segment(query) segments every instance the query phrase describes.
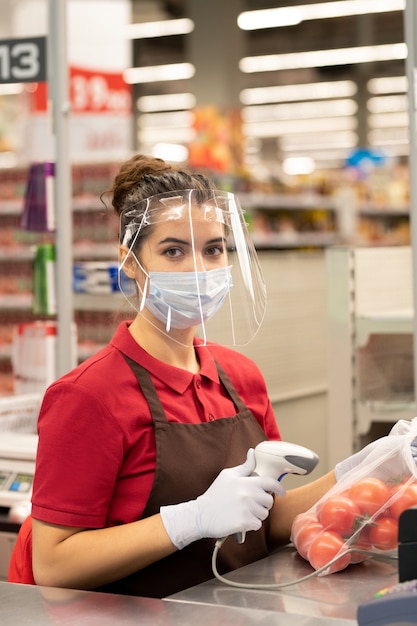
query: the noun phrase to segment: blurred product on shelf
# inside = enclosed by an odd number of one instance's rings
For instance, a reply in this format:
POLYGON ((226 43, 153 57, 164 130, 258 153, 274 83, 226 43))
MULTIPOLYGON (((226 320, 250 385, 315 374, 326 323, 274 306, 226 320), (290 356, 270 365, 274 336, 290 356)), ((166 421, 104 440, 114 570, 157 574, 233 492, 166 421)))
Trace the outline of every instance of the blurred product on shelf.
MULTIPOLYGON (((21 394, 38 392, 42 393, 55 379, 57 323, 53 321, 36 321, 34 322, 18 324, 14 330, 12 356, 12 362, 14 382, 14 393, 21 394)), ((77 340, 75 323, 73 329, 73 339, 75 348, 77 340)), ((76 361, 71 365, 75 367, 76 361)))
POLYGON ((73 291, 76 293, 107 294, 119 291, 118 278, 118 266, 117 262, 85 262, 75 263, 73 267, 73 291))
POLYGON ((250 228, 256 247, 297 247, 330 245, 338 242, 337 222, 336 209, 311 208, 294 210, 293 208, 265 209, 260 206, 252 210, 250 222, 250 228))
POLYGON ((24 199, 24 205, 20 224, 22 229, 38 232, 53 232, 55 228, 54 186, 55 166, 53 162, 33 163, 29 169, 24 199))
POLYGON ((39 315, 54 316, 57 312, 56 291, 55 287, 56 283, 56 262, 55 245, 51 243, 39 244, 36 248, 33 270, 33 298, 32 307, 34 315, 39 315))

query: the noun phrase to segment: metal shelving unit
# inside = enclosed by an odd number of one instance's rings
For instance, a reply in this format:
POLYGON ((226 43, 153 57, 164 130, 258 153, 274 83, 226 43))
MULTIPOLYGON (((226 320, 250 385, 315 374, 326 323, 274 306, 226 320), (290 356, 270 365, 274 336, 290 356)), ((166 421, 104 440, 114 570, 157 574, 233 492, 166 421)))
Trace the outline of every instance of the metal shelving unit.
POLYGON ((387 431, 399 418, 410 419, 416 415, 413 378, 413 343, 414 327, 411 247, 367 247, 363 248, 337 247, 326 250, 326 269, 328 289, 327 317, 328 325, 328 372, 329 382, 328 405, 328 439, 329 457, 331 466, 368 442, 372 424, 385 424, 387 431))

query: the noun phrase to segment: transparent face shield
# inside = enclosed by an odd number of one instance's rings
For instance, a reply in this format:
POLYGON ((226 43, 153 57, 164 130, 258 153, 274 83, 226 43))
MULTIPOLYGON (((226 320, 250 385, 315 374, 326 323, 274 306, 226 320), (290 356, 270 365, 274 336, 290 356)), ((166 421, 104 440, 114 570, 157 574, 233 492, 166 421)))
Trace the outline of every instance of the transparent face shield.
POLYGON ((266 310, 266 289, 257 254, 248 233, 242 210, 235 195, 227 192, 191 189, 158 194, 129 207, 120 216, 120 229, 119 288, 133 308, 158 330, 182 345, 192 344, 195 335, 202 346, 211 341, 233 346, 244 346, 252 340, 261 325, 266 310))

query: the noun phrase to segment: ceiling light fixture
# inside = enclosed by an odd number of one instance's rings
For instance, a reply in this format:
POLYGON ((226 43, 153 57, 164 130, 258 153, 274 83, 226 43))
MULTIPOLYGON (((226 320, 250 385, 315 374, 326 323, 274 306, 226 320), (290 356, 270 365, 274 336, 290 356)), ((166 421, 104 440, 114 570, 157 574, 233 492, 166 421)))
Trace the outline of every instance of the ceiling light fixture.
POLYGON ((289 85, 249 88, 245 89, 240 92, 240 99, 243 105, 248 105, 263 104, 277 102, 287 102, 317 99, 322 99, 350 97, 356 94, 357 90, 357 86, 355 82, 347 80, 335 81, 289 85))
POLYGON ((259 105, 243 107, 241 112, 243 120, 248 123, 252 122, 277 120, 312 119, 327 117, 344 116, 356 115, 358 108, 357 103, 351 99, 336 99, 325 101, 307 101, 284 104, 277 104, 259 105))
POLYGON ((393 113, 389 113, 373 114, 367 117, 369 127, 374 129, 377 128, 408 128, 409 122, 409 118, 408 113, 404 112, 397 112, 393 113))
POLYGON ((334 2, 316 3, 287 7, 279 7, 275 8, 242 12, 237 19, 238 26, 243 30, 254 30, 283 27, 297 24, 303 21, 311 20, 324 19, 367 14, 389 12, 404 10, 405 6, 405 0, 353 0, 341 0, 334 2))
POLYGON ((403 93, 407 92, 408 86, 408 80, 406 76, 396 76, 392 77, 383 77, 370 79, 367 83, 367 88, 370 93, 377 95, 381 94, 398 93, 403 93))
POLYGON ((194 30, 194 23, 191 19, 185 18, 180 19, 164 20, 132 24, 126 25, 126 37, 129 39, 142 39, 167 36, 188 34, 194 30))
POLYGON ((153 112, 162 111, 179 110, 192 109, 196 103, 196 97, 191 93, 178 93, 174 94, 144 96, 138 98, 137 105, 138 110, 142 112, 153 112))
POLYGON ((164 143, 156 143, 153 147, 151 151, 153 157, 162 159, 167 161, 176 162, 183 162, 187 160, 189 153, 189 149, 185 146, 180 144, 164 143))
POLYGON ((303 120, 293 119, 294 120, 243 123, 243 131, 246 136, 264 137, 273 137, 289 135, 305 135, 305 133, 313 132, 317 133, 322 132, 332 132, 354 130, 357 126, 357 118, 353 117, 344 117, 303 120))
POLYGON ((337 149, 356 147, 358 140, 358 134, 352 131, 345 131, 343 132, 337 132, 306 133, 302 135, 293 135, 283 136, 279 138, 279 145, 281 150, 286 151, 292 151, 296 150, 309 151, 315 149, 323 150, 328 148, 337 149))
POLYGON ((194 119, 194 114, 189 111, 170 111, 172 112, 154 113, 148 113, 141 115, 138 119, 139 126, 144 128, 147 127, 187 127, 192 126, 194 119))
MULTIPOLYGON (((334 146, 330 146, 327 150, 323 148, 323 150, 315 148, 312 150, 315 161, 322 161, 324 160, 329 161, 334 160, 334 161, 346 159, 347 153, 350 148, 335 149, 334 146)), ((306 151, 297 149, 292 152, 287 151, 286 155, 287 154, 291 154, 292 157, 296 157, 305 156, 306 151)))
POLYGON ((156 66, 129 68, 123 72, 123 76, 126 83, 131 84, 180 80, 188 79, 195 75, 195 67, 190 63, 178 63, 176 64, 171 64, 156 66))
POLYGON ((191 128, 183 128, 165 127, 161 128, 155 127, 149 127, 138 130, 138 139, 140 144, 146 144, 153 145, 157 143, 168 143, 187 144, 191 142, 195 139, 195 130, 191 128))
POLYGON ((368 140, 370 144, 375 145, 379 144, 380 145, 384 143, 389 144, 409 144, 408 128, 377 128, 369 131, 368 136, 368 140))
POLYGON ((315 169, 316 165, 314 160, 309 156, 292 156, 284 159, 282 166, 284 173, 288 175, 296 175, 311 174, 315 169))
POLYGON ((408 111, 408 99, 406 95, 375 96, 368 99, 367 104, 367 108, 370 113, 396 113, 406 111, 408 111))
POLYGON ((9 84, 1 84, 0 87, 0 96, 5 95, 17 95, 23 92, 23 84, 19 83, 11 83, 9 84))
POLYGON ((294 53, 263 55, 252 57, 245 57, 240 60, 239 67, 243 73, 252 73, 285 70, 291 70, 314 67, 320 67, 340 65, 352 65, 362 63, 405 59, 407 54, 407 47, 405 43, 397 43, 395 44, 385 44, 374 46, 369 46, 322 50, 310 51, 294 53))

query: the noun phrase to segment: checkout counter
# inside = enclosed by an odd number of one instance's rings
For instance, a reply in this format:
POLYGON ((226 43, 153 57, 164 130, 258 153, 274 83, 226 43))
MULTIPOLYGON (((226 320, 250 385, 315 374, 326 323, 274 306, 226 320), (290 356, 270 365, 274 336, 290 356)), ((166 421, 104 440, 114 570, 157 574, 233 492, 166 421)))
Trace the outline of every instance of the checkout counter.
MULTIPOLYGON (((356 615, 358 605, 373 598, 375 592, 398 583, 398 560, 374 558, 363 563, 349 566, 346 570, 327 576, 314 576, 302 582, 275 590, 246 589, 234 588, 214 578, 207 582, 160 600, 89 592, 0 583, 0 625, 5 626, 21 626, 26 623, 35 626, 62 626, 123 625, 182 626, 189 624, 203 626, 243 626, 255 624, 269 626, 351 626, 357 624, 356 615)), ((226 575, 233 581, 248 584, 263 584, 286 583, 310 574, 313 570, 296 552, 293 547, 288 546, 266 558, 226 575)))
MULTIPOLYGON (((228 574, 224 578, 244 586, 244 588, 232 586, 216 578, 163 599, 144 598, 15 584, 0 581, 0 626, 42 626, 51 625, 62 626, 123 625, 182 626, 189 624, 228 626, 245 626, 250 624, 290 626, 344 626, 357 624, 357 607, 371 601, 379 590, 396 585, 399 580, 399 559, 380 556, 371 558, 337 573, 325 576, 314 575, 311 566, 300 557, 292 545, 288 545, 265 558, 228 574), (281 585, 281 588, 266 588, 272 585, 281 585)), ((37 435, 4 433, 0 436, 0 570, 0 579, 6 580, 8 563, 20 525, 18 520, 13 521, 12 512, 27 503, 30 498, 35 463, 37 435)), ((413 515, 411 527, 414 543, 416 519, 413 515)), ((415 619, 411 623, 417 623, 417 610, 413 609, 415 619)), ((373 622, 378 626, 384 622, 373 622)))
POLYGON ((37 445, 37 434, 1 432, 0 437, 0 580, 5 580, 7 576, 8 565, 21 523, 30 510, 30 503, 37 445))

